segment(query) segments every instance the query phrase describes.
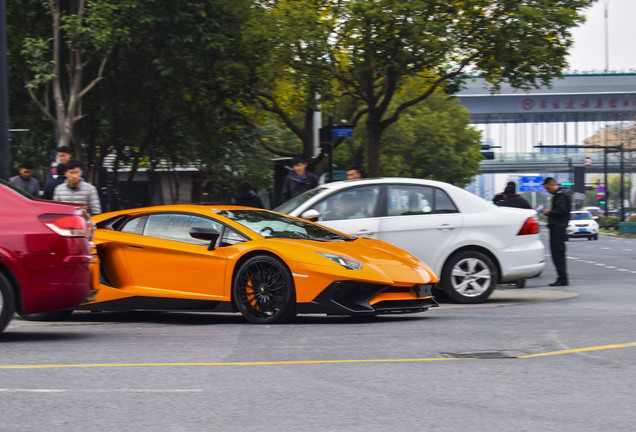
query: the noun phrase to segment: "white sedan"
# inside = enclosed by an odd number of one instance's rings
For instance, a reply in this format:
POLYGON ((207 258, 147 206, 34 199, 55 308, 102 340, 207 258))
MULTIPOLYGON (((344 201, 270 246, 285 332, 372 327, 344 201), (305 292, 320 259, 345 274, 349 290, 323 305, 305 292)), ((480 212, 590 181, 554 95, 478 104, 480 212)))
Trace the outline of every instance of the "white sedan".
POLYGON ((572 211, 570 214, 570 219, 566 231, 567 238, 585 237, 589 240, 598 240, 599 225, 592 215, 589 211, 572 211))
POLYGON ((342 181, 325 184, 304 193, 280 205, 276 211, 316 221, 329 227, 351 235, 380 239, 407 250, 428 264, 441 277, 437 289, 442 291, 452 300, 463 303, 480 303, 488 298, 498 283, 517 283, 522 287, 525 280, 541 273, 545 266, 544 245, 540 239, 538 218, 533 210, 499 207, 469 192, 450 184, 431 180, 404 178, 379 178, 342 181))

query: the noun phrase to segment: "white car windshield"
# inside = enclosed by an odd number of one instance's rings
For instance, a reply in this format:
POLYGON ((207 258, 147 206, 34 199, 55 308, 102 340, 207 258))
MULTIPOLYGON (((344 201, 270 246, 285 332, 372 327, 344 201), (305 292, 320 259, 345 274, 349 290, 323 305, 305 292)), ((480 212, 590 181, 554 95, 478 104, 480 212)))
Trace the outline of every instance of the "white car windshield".
POLYGON ((239 209, 235 210, 223 210, 215 213, 234 221, 266 238, 289 238, 322 241, 354 241, 356 237, 349 236, 341 234, 319 225, 277 213, 265 210, 246 210, 239 209))
POLYGON ((590 213, 585 212, 583 213, 571 213, 571 217, 570 219, 575 221, 578 220, 593 220, 593 218, 590 213))
POLYGON ((282 213, 288 214, 300 205, 312 197, 322 192, 326 188, 318 187, 311 190, 305 192, 289 200, 275 208, 272 210, 282 213))

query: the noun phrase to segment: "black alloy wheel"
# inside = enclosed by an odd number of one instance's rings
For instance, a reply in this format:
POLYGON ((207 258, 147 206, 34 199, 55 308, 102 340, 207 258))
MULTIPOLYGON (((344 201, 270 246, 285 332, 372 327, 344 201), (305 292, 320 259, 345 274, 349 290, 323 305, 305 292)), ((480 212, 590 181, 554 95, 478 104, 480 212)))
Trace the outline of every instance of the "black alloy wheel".
POLYGON ((232 289, 233 299, 240 313, 250 322, 258 324, 269 324, 289 322, 296 316, 296 300, 295 289, 292 277, 288 269, 280 260, 268 255, 259 255, 250 258, 241 265, 235 276, 232 289))

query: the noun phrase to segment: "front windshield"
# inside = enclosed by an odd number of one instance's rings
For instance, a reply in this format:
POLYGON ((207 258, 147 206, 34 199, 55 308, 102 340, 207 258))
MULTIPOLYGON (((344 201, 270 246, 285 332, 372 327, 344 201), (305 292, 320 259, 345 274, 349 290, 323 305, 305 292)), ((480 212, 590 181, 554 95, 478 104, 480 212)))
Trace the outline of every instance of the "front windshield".
POLYGON ((582 213, 571 213, 571 220, 592 220, 593 218, 590 213, 586 212, 582 213))
POLYGON ((234 221, 266 238, 289 238, 304 239, 322 241, 350 241, 356 238, 340 234, 329 229, 309 222, 266 210, 222 210, 215 213, 234 221))
POLYGON ((282 213, 288 214, 303 203, 311 198, 316 195, 325 190, 325 188, 321 187, 317 187, 301 194, 289 200, 275 208, 274 211, 282 213))

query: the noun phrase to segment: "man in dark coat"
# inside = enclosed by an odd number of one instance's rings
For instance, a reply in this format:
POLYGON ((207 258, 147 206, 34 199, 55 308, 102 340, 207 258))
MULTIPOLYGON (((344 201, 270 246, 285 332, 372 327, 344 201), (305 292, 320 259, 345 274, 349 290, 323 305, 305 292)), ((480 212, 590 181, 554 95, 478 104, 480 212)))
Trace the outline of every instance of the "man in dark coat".
POLYGON ((543 209, 542 214, 548 216, 548 227, 550 235, 550 248, 553 262, 557 272, 557 278, 554 283, 548 284, 551 286, 567 286, 569 283, 566 268, 566 250, 565 243, 567 239, 566 229, 570 218, 571 206, 571 200, 568 194, 556 183, 555 179, 551 177, 547 177, 543 183, 544 188, 552 195, 551 210, 543 209))
POLYGON ((65 173, 66 169, 66 163, 59 163, 56 167, 56 177, 49 180, 45 183, 43 190, 43 198, 48 200, 52 200, 53 198, 55 188, 66 181, 65 173))
POLYGON ((292 162, 293 171, 288 174, 284 180, 281 193, 281 202, 285 202, 304 192, 312 189, 318 186, 318 177, 314 174, 306 170, 308 164, 306 159, 301 155, 293 157, 292 162))
MULTIPOLYGON (((505 198, 504 193, 504 192, 495 195, 492 200, 494 204, 498 205, 502 205, 501 204, 505 198)), ((513 188, 513 192, 516 192, 516 186, 514 182, 512 181, 508 181, 510 182, 507 182, 506 188, 511 187, 513 188)))
POLYGON ((499 203, 499 206, 506 207, 510 207, 527 209, 531 209, 530 205, 525 199, 515 192, 515 188, 512 186, 507 186, 503 194, 504 200, 499 203))
POLYGON ((262 201, 258 194, 254 191, 249 183, 245 182, 246 183, 242 183, 238 190, 238 193, 235 202, 236 205, 238 205, 259 208, 265 208, 262 201))

